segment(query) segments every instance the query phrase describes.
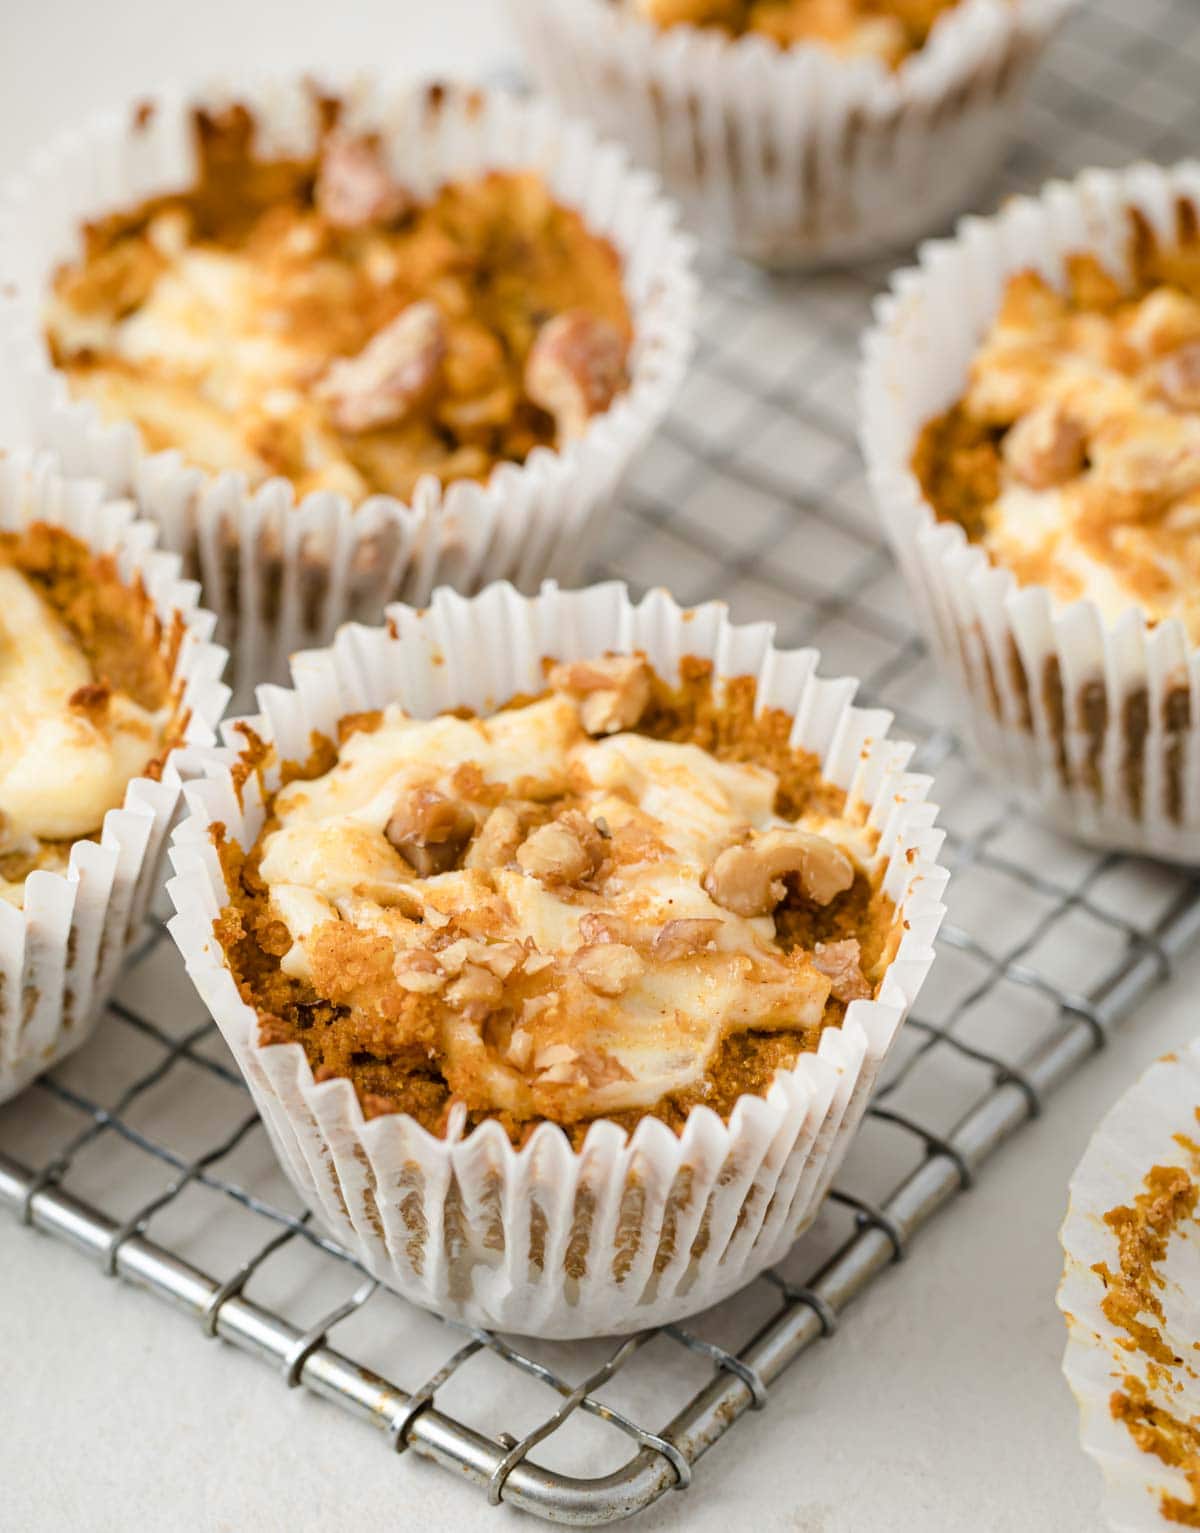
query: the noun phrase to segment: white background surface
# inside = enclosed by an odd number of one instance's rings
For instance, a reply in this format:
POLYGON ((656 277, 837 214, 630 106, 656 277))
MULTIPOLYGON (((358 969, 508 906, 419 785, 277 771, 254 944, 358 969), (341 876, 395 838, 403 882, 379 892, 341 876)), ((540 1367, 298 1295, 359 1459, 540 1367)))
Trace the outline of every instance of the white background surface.
MULTIPOLYGON (((1083 1533, 1098 1526, 1097 1473, 1076 1447, 1076 1410, 1059 1371, 1064 1329, 1052 1302, 1061 1262, 1056 1239, 1068 1177, 1100 1115, 1146 1063, 1193 1033, 1198 958, 1142 1012, 998 1162, 963 1203, 922 1237, 911 1266, 893 1271, 849 1314, 836 1346, 817 1349, 776 1388, 766 1414, 743 1421, 700 1468, 693 1492, 668 1498, 634 1524, 640 1529, 756 1527, 766 1533, 1010 1533, 1083 1533)), ((0 1527, 9 1533, 146 1528, 156 1533, 378 1528, 536 1525, 507 1510, 489 1513, 479 1494, 414 1456, 393 1461, 376 1435, 300 1391, 287 1393, 270 1373, 132 1289, 110 1282, 57 1244, 2 1220, 0 1234, 0 1527)), ((338 7, 306 0, 214 0, 181 6, 137 0, 106 6, 63 0, 27 5, 0 0, 0 173, 6 173, 63 121, 152 90, 174 75, 219 72, 233 60, 283 69, 322 65, 398 72, 482 69, 512 57, 494 0, 399 0, 338 7)))

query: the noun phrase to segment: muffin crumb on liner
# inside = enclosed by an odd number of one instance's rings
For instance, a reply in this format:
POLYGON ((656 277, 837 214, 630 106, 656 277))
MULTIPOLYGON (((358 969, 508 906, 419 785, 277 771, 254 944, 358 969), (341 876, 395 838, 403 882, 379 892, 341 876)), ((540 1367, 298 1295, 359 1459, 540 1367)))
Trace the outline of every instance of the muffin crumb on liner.
POLYGON ((865 339, 861 399, 861 441, 875 503, 936 658, 954 683, 969 738, 984 767, 1051 827, 1094 845, 1190 863, 1200 860, 1200 654, 1177 619, 1150 625, 1135 607, 1110 624, 1089 599, 1057 605, 1043 586, 1019 587, 1012 573, 993 564, 957 523, 938 522, 912 471, 912 458, 922 426, 961 396, 971 358, 993 319, 1008 279, 1020 270, 1036 269, 1053 285, 1062 282, 1066 257, 1091 251, 1118 275, 1128 269, 1129 212, 1136 209, 1165 246, 1174 242, 1179 199, 1200 207, 1200 164, 1190 163, 1169 169, 1142 164, 1120 172, 1088 171, 1071 183, 1051 182, 1038 197, 1014 198, 995 218, 964 218, 954 239, 925 244, 916 267, 899 273, 876 307, 874 326, 865 339))
POLYGON ((242 736, 226 727, 227 748, 207 753, 206 781, 187 788, 191 814, 176 833, 170 891, 177 913, 170 927, 189 969, 249 1083, 285 1170, 306 1203, 369 1270, 419 1304, 468 1323, 557 1337, 628 1331, 678 1318, 718 1301, 780 1258, 813 1217, 861 1117, 881 1063, 931 964, 946 874, 935 862, 942 838, 925 797, 929 780, 905 772, 910 748, 885 738, 889 715, 852 707, 853 681, 818 679, 814 651, 777 652, 769 625, 733 626, 718 603, 683 612, 660 590, 636 604, 615 582, 570 594, 548 584, 535 599, 497 583, 471 601, 441 590, 425 613, 394 605, 387 629, 344 628, 329 650, 294 657, 294 690, 264 686, 254 727, 287 760, 345 715, 397 701, 420 717, 462 704, 482 710, 544 685, 540 661, 641 649, 658 674, 675 677, 685 655, 712 659, 719 679, 755 675, 761 706, 784 708, 795 717, 794 739, 822 758, 824 775, 869 809, 886 869, 883 886, 902 910, 906 928, 877 1000, 852 1002, 842 1027, 825 1030, 819 1048, 779 1075, 766 1097, 741 1097, 727 1125, 708 1108, 693 1109, 680 1136, 649 1117, 628 1138, 613 1122, 596 1121, 577 1154, 556 1124, 542 1123, 519 1151, 494 1119, 463 1135, 461 1122, 442 1140, 399 1113, 365 1121, 352 1085, 344 1078, 317 1085, 299 1044, 259 1047, 257 1014, 243 1002, 212 930, 227 891, 211 833, 217 821, 243 846, 253 842, 264 818, 261 794, 252 778, 240 804, 231 774, 242 736))
POLYGON ((181 781, 192 768, 194 750, 211 746, 229 694, 221 679, 226 653, 209 640, 214 618, 198 606, 197 585, 179 579, 179 558, 156 550, 156 529, 138 519, 130 502, 106 499, 100 483, 60 477, 47 456, 18 453, 0 457, 0 531, 16 531, 38 521, 60 527, 97 552, 111 554, 124 581, 140 580, 164 626, 164 643, 179 643, 173 672, 180 716, 186 718, 181 744, 168 753, 159 780, 139 775, 128 783, 122 806, 106 813, 98 840, 75 841, 66 873, 36 870, 26 878, 23 910, 0 899, 0 1102, 14 1095, 31 1080, 86 1041, 98 1021, 130 941, 137 935, 158 882, 160 859, 180 798, 181 781))
POLYGON ((344 496, 316 491, 298 504, 290 482, 275 478, 252 490, 236 471, 211 474, 188 464, 177 451, 146 452, 131 422, 104 423, 93 404, 71 399, 64 376, 52 366, 42 334, 40 304, 54 270, 76 247, 81 222, 190 184, 196 173, 191 111, 244 101, 256 115, 256 147, 265 155, 308 152, 315 146, 319 115, 312 83, 298 79, 219 84, 195 93, 164 91, 148 111, 111 112, 54 140, 0 194, 0 354, 7 356, 35 443, 56 451, 66 472, 97 475, 113 493, 135 495, 142 513, 159 522, 165 546, 184 555, 218 618, 218 636, 230 649, 238 702, 248 705, 257 682, 285 679, 291 652, 327 642, 345 620, 378 621, 387 600, 426 601, 437 583, 470 591, 501 577, 529 590, 548 576, 571 579, 582 566, 621 473, 664 415, 687 366, 696 293, 689 240, 678 232, 676 211, 646 172, 631 170, 624 150, 598 142, 587 125, 565 121, 547 104, 481 88, 436 84, 385 86, 359 81, 340 90, 346 127, 381 130, 397 177, 424 197, 444 181, 499 168, 537 170, 560 202, 578 210, 591 231, 611 241, 621 257, 634 330, 629 386, 580 438, 557 450, 537 447, 522 464, 501 464, 484 485, 462 479, 443 488, 431 475, 418 484, 408 503, 377 494, 354 508, 344 496))
POLYGON ((939 20, 927 42, 893 73, 877 60, 839 58, 817 44, 783 49, 767 38, 683 25, 662 29, 603 0, 509 0, 509 7, 537 83, 554 98, 593 120, 602 132, 629 144, 635 159, 658 172, 703 236, 767 266, 802 266, 854 260, 908 243, 970 203, 1011 140, 1021 98, 1041 51, 1077 0, 964 0, 939 20))

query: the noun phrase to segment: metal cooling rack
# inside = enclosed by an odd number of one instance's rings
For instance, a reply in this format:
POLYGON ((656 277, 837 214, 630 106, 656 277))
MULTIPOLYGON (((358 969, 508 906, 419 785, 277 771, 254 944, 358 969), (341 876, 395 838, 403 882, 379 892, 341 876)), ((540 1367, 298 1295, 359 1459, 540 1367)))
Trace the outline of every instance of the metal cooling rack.
MULTIPOLYGON (((916 1231, 972 1181, 991 1153, 1040 1111, 1051 1091, 1104 1044, 1107 1034, 1170 969, 1200 931, 1200 881, 1151 865, 1085 851, 1047 836, 975 775, 941 716, 941 694, 869 510, 854 440, 856 341, 886 266, 786 282, 715 264, 708 269, 697 364, 670 423, 638 466, 595 570, 640 584, 667 581, 683 601, 723 594, 739 619, 773 618, 783 641, 821 646, 826 672, 862 675, 867 696, 894 709, 900 731, 919 742, 916 768, 936 772, 954 877, 938 965, 898 1044, 864 1129, 822 1216, 783 1265, 719 1308, 682 1326, 614 1342, 537 1344, 451 1328, 379 1287, 311 1225, 278 1172, 242 1083, 157 922, 130 961, 108 1022, 89 1046, 0 1112, 0 1206, 91 1256, 103 1270, 170 1300, 205 1328, 376 1427, 393 1450, 410 1449, 474 1481, 489 1497, 564 1523, 615 1521, 692 1482, 696 1463, 747 1411, 787 1403, 781 1376, 814 1341, 833 1334, 849 1301, 908 1250, 916 1231)), ((1093 0, 1059 40, 1041 73, 1001 190, 1018 190, 1091 163, 1180 158, 1200 138, 1200 10, 1188 0, 1093 0)))

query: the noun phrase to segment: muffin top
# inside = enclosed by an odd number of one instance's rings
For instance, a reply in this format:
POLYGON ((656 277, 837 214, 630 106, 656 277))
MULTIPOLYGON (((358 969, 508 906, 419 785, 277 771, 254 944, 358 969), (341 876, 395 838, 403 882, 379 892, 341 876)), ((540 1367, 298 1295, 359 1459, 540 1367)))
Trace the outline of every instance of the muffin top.
POLYGON ((758 33, 786 48, 802 44, 817 44, 838 55, 875 57, 894 68, 913 52, 923 47, 935 22, 959 0, 616 0, 617 4, 663 28, 681 24, 718 28, 734 34, 758 33))
POLYGON ((762 1090, 858 998, 872 996, 899 939, 894 910, 875 876, 877 835, 820 775, 816 759, 787 745, 791 721, 781 713, 756 714, 750 678, 728 685, 717 703, 706 663, 689 661, 681 688, 669 688, 636 656, 609 656, 550 668, 548 691, 483 718, 446 714, 420 722, 395 707, 343 721, 340 737, 273 796, 266 824, 250 853, 223 846, 232 901, 216 928, 245 999, 259 1011, 261 1043, 300 1042, 318 1079, 349 1077, 369 1115, 404 1110, 438 1133, 461 1103, 470 1122, 496 1117, 518 1143, 537 1121, 555 1120, 579 1136, 600 1115, 630 1127, 648 1112, 677 1127, 699 1102, 727 1115, 741 1094, 762 1090))
POLYGON ((174 636, 166 635, 143 590, 124 586, 112 562, 59 528, 37 523, 21 533, 0 532, 0 898, 21 908, 26 876, 35 869, 65 870, 73 841, 97 835, 107 812, 121 804, 131 778, 157 774, 175 725, 170 704, 174 636))
POLYGON ((1153 622, 1179 617, 1193 642, 1200 642, 1200 259, 1194 239, 1164 252, 1144 229, 1136 235, 1131 278, 1121 281, 1089 254, 1071 258, 1062 291, 1031 270, 1009 280, 996 319, 973 358, 966 393, 949 411, 924 427, 913 468, 939 518, 957 520, 995 563, 1008 567, 1022 585, 1044 585, 1061 604, 1088 597, 1110 621, 1135 605, 1153 622))
POLYGON ((46 340, 74 395, 94 401, 105 419, 133 421, 148 451, 174 448, 206 471, 241 470, 253 486, 277 475, 290 480, 299 496, 322 489, 343 493, 356 503, 377 492, 408 499, 420 477, 484 480, 500 461, 522 462, 535 447, 563 447, 625 387, 631 328, 618 255, 532 173, 494 173, 446 185, 424 203, 393 177, 382 141, 338 127, 338 104, 327 102, 318 153, 305 160, 259 159, 254 152, 256 121, 245 106, 194 117, 199 173, 193 186, 85 227, 83 255, 57 271, 45 313, 46 340))

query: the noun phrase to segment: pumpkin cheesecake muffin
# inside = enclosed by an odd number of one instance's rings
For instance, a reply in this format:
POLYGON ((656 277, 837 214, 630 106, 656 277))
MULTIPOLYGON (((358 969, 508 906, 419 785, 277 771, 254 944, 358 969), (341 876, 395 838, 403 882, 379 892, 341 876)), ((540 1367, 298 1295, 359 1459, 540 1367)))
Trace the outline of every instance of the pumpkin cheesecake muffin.
POLYGON ((21 908, 26 878, 35 870, 66 871, 73 843, 98 836, 106 814, 123 802, 128 784, 135 776, 159 779, 166 754, 180 741, 185 723, 171 681, 181 628, 168 635, 144 588, 125 585, 110 556, 101 556, 64 529, 37 521, 19 531, 0 531, 0 899, 21 908))
POLYGON ((727 1116, 741 1094, 762 1091, 858 999, 872 997, 900 939, 895 908, 872 873, 879 834, 846 806, 846 794, 821 780, 817 759, 787 746, 788 718, 754 713, 754 681, 743 677, 716 706, 707 662, 686 664, 684 688, 668 688, 638 656, 602 656, 550 668, 548 694, 481 719, 448 714, 418 722, 396 706, 340 721, 339 740, 270 800, 266 825, 252 849, 226 846, 234 898, 218 930, 244 998, 259 1011, 261 1043, 300 1042, 317 1079, 350 1078, 368 1116, 402 1110, 439 1135, 460 1103, 470 1124, 495 1115, 517 1143, 545 1118, 570 1127, 578 1144, 590 1119, 604 1116, 631 1128, 648 1113, 678 1129, 698 1103, 727 1116))
POLYGON ((99 483, 60 477, 42 457, 0 453, 0 1103, 86 1041, 100 1018, 129 944, 139 937, 192 749, 210 746, 229 693, 220 681, 225 653, 207 641, 214 620, 197 606, 198 588, 179 579, 179 560, 154 549, 154 529, 135 518, 131 503, 106 500, 99 483))
POLYGON ((585 114, 605 133, 628 143, 638 161, 656 169, 703 237, 767 266, 793 268, 860 260, 906 244, 968 204, 1004 157, 1033 67, 1073 0, 508 0, 537 84, 570 111, 585 114))
POLYGON ((716 27, 732 35, 758 34, 784 47, 814 43, 841 57, 873 57, 894 68, 926 42, 935 23, 960 0, 612 0, 630 12, 662 28, 685 24, 698 27, 716 27))
POLYGON ((901 275, 865 345, 863 443, 879 510, 939 657, 959 682, 974 743, 984 764, 1062 828, 1089 841, 1190 862, 1200 858, 1200 246, 1200 189, 1190 171, 1141 167, 1126 173, 1089 172, 1072 186, 1057 185, 961 232, 957 241, 926 249, 919 272, 901 275))
POLYGON ((1117 276, 1089 252, 1068 256, 1065 287, 1057 289, 1035 270, 1009 278, 997 316, 974 356, 966 392, 949 410, 926 424, 914 453, 914 473, 939 518, 956 520, 994 562, 1011 570, 1021 585, 1044 585, 1060 604, 1086 598, 1111 622, 1135 605, 1153 622, 1177 616, 1194 644, 1200 640, 1200 262, 1192 235, 1177 249, 1164 250, 1135 223, 1128 276, 1117 276))
POLYGON ((252 487, 279 475, 300 495, 331 489, 357 503, 375 493, 409 500, 421 476, 485 481, 496 465, 572 441, 627 385, 632 326, 617 252, 531 172, 496 171, 449 182, 424 199, 394 173, 378 134, 339 128, 335 102, 314 155, 280 160, 257 152, 255 119, 245 105, 194 113, 199 170, 194 185, 85 226, 83 255, 57 271, 44 318, 50 352, 75 397, 94 401, 106 421, 133 421, 148 452, 175 449, 207 471, 240 470, 252 487))
POLYGON ((574 579, 619 477, 668 408, 689 356, 696 285, 675 210, 620 152, 533 99, 441 82, 333 89, 296 78, 242 90, 163 95, 63 135, 0 195, 0 323, 33 439, 137 502, 199 581, 232 653, 237 696, 248 704, 257 683, 286 679, 289 654, 327 643, 343 621, 377 622, 391 598, 423 603, 438 583, 470 590, 499 577, 531 590, 545 578, 574 579))
POLYGON ((498 584, 468 602, 442 591, 426 611, 392 606, 387 629, 351 629, 295 669, 295 691, 272 691, 269 713, 237 724, 188 796, 191 812, 175 835, 172 935, 246 1078, 295 1189, 367 1268, 417 1302, 467 1323, 556 1337, 638 1330, 710 1306, 778 1259, 815 1214, 862 1115, 881 1064, 930 964, 944 880, 925 780, 907 775, 908 748, 886 739, 887 716, 851 707, 852 687, 816 677, 811 652, 776 652, 765 627, 735 628, 717 603, 684 613, 659 591, 635 605, 616 584, 525 598, 498 584))

